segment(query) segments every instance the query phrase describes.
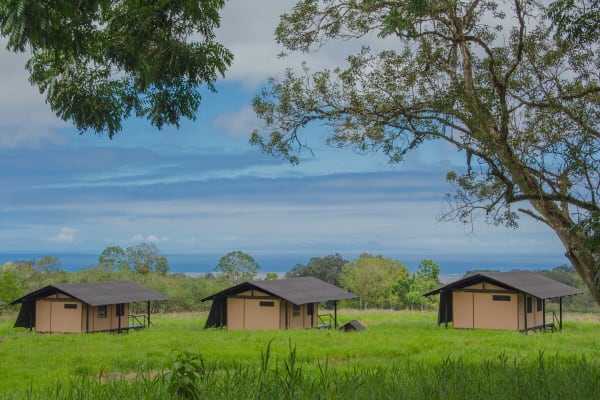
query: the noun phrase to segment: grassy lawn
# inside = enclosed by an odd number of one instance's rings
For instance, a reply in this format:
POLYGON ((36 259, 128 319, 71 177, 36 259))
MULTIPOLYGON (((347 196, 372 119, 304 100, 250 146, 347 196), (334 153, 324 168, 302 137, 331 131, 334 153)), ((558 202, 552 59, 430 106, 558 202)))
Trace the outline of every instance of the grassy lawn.
MULTIPOLYGON (((171 367, 174 357, 182 350, 200 354, 215 374, 222 377, 234 371, 241 376, 245 370, 251 380, 269 348, 272 368, 289 371, 291 362, 306 376, 322 376, 319 384, 323 384, 323 370, 335 372, 338 379, 350 379, 349 371, 354 371, 365 378, 366 385, 372 378, 374 387, 389 385, 388 394, 408 389, 396 382, 406 373, 406 379, 443 380, 467 385, 468 379, 475 379, 481 386, 484 378, 510 381, 537 374, 548 374, 548 380, 553 381, 569 371, 585 381, 597 382, 588 388, 578 388, 588 395, 595 387, 599 394, 600 358, 600 321, 596 314, 585 318, 567 315, 562 332, 524 334, 508 331, 458 330, 437 327, 435 313, 374 311, 364 312, 342 310, 338 316, 341 323, 355 318, 367 327, 366 331, 345 333, 331 330, 246 331, 204 330, 205 314, 155 315, 153 328, 126 334, 37 334, 21 329, 12 329, 12 320, 0 320, 0 398, 9 398, 30 388, 34 390, 83 378, 103 382, 141 376, 152 376, 171 367), (511 370, 510 374, 502 375, 501 369, 511 370), (467 374, 469 370, 478 371, 476 376, 467 374), (294 346, 296 350, 292 361, 291 354, 294 346), (422 378, 413 376, 423 372, 422 378), (535 373, 522 373, 534 369, 535 373)), ((550 390, 576 394, 559 381, 550 390)), ((423 392, 423 398, 437 395, 423 392)), ((548 395, 539 398, 559 398, 548 395)), ((574 378, 565 376, 567 383, 574 378)), ((334 390, 327 386, 323 390, 334 390)))

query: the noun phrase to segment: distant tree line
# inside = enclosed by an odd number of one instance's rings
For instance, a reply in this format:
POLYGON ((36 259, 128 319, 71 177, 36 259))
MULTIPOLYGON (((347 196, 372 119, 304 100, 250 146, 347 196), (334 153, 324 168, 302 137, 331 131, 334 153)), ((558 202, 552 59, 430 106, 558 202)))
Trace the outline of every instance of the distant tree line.
MULTIPOLYGON (((45 256, 37 260, 24 260, 4 263, 0 268, 0 300, 8 302, 26 293, 50 284, 124 280, 132 280, 167 296, 170 300, 152 305, 156 310, 165 312, 206 311, 210 304, 199 301, 204 297, 228 287, 257 277, 260 267, 253 257, 241 251, 233 251, 223 256, 215 266, 212 273, 200 274, 169 273, 168 260, 154 244, 143 243, 124 249, 115 245, 105 248, 99 256, 97 264, 73 272, 63 271, 60 259, 53 256, 45 256)), ((366 309, 371 308, 390 309, 429 310, 437 308, 438 298, 424 297, 423 293, 433 290, 441 284, 439 280, 440 267, 430 259, 423 259, 412 274, 402 262, 381 256, 365 253, 352 260, 346 260, 338 253, 328 256, 311 258, 307 264, 296 264, 285 274, 285 278, 312 276, 350 291, 359 297, 355 300, 344 301, 339 306, 366 309)), ((564 265, 548 270, 536 271, 563 283, 583 289, 586 294, 567 299, 564 304, 567 310, 580 311, 597 311, 598 306, 573 268, 564 265)), ((277 279, 281 277, 270 271, 262 279, 277 279)))
MULTIPOLYGON (((37 260, 24 260, 8 262, 0 266, 0 300, 8 302, 17 298, 24 294, 50 284, 63 283, 79 283, 105 281, 130 280, 137 282, 168 297, 170 301, 153 304, 153 308, 165 312, 173 312, 207 310, 210 305, 199 301, 203 297, 235 284, 255 278, 260 268, 257 262, 249 255, 240 251, 233 251, 222 257, 214 268, 215 273, 193 275, 180 273, 169 273, 170 268, 167 257, 160 252, 156 245, 149 243, 143 243, 123 249, 118 246, 109 246, 102 251, 98 258, 97 264, 82 268, 74 273, 63 270, 60 258, 53 256, 45 256, 37 260)), ((266 278, 277 279, 277 275, 267 274, 266 278)))

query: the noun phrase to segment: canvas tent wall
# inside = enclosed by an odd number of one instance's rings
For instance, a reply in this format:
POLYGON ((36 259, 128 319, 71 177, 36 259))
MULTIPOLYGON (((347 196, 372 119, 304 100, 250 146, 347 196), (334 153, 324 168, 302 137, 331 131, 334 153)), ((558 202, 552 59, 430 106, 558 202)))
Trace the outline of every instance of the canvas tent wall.
POLYGON ((562 298, 583 293, 580 289, 569 286, 539 274, 529 271, 514 271, 510 272, 491 272, 479 273, 467 276, 425 294, 425 296, 440 294, 440 303, 438 313, 438 324, 447 324, 451 322, 455 328, 511 329, 523 331, 553 326, 554 318, 548 319, 546 315, 546 300, 551 299, 558 299, 560 306, 558 321, 559 327, 562 327, 562 298))
POLYGON ((107 331, 129 329, 129 303, 138 302, 147 302, 147 324, 150 325, 150 301, 164 301, 168 298, 132 281, 117 281, 115 282, 76 283, 49 285, 25 295, 10 304, 21 304, 21 308, 14 327, 36 328, 36 332, 60 332, 67 333, 107 331))
MULTIPOLYGON (((340 300, 356 298, 354 294, 313 277, 304 277, 291 279, 273 280, 263 280, 247 281, 201 299, 203 301, 213 301, 205 327, 221 327, 225 326, 229 329, 287 329, 316 327, 319 325, 318 316, 320 302, 333 301, 335 305, 340 300)), ((336 307, 334 307, 334 326, 337 324, 336 307)))

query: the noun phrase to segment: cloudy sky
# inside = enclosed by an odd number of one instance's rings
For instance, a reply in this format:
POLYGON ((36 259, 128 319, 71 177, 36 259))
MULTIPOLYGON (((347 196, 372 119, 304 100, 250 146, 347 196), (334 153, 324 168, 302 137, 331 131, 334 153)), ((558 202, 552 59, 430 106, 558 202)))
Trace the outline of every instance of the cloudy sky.
POLYGON ((314 55, 293 55, 282 60, 276 57, 281 50, 272 37, 279 15, 292 7, 292 0, 229 1, 224 9, 218 37, 235 55, 234 64, 217 86, 218 94, 206 93, 195 122, 185 122, 181 128, 158 131, 143 121, 130 120, 113 140, 90 133, 82 135, 51 112, 36 89, 28 84, 24 56, 2 50, 0 56, 0 241, 0 264, 15 255, 84 253, 97 255, 107 246, 127 247, 144 242, 154 242, 164 254, 198 256, 197 268, 188 263, 187 269, 204 270, 207 264, 232 250, 243 250, 276 271, 286 271, 297 262, 306 263, 310 257, 337 253, 350 260, 362 252, 386 255, 413 267, 423 258, 433 259, 447 272, 462 265, 466 268, 535 268, 552 267, 566 262, 560 242, 542 225, 523 218, 518 231, 476 223, 473 227, 438 221, 445 193, 451 189, 445 182, 446 171, 464 167, 464 155, 442 145, 431 145, 413 154, 401 165, 388 165, 381 155, 363 155, 323 146, 316 126, 310 138, 316 154, 294 167, 260 153, 248 144, 249 132, 260 126, 248 104, 270 76, 277 76, 287 67, 297 67, 305 59, 315 68, 343 63, 350 44, 331 46, 314 55), (275 255, 282 265, 272 265, 275 255))

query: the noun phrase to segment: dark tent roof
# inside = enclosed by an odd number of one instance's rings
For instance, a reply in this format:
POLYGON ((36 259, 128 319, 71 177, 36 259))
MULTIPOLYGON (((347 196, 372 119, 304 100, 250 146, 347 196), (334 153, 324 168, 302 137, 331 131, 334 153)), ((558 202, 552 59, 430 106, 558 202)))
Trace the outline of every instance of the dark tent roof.
POLYGON ((258 280, 248 281, 229 288, 201 299, 200 301, 213 300, 217 297, 232 295, 252 289, 257 289, 290 302, 297 305, 335 300, 340 300, 356 298, 357 296, 353 294, 328 283, 313 277, 301 277, 297 278, 276 280, 258 280))
POLYGON ((483 272, 467 276, 429 292, 424 294, 426 296, 434 295, 444 291, 449 291, 466 287, 483 281, 495 284, 510 289, 525 293, 542 299, 557 298, 573 295, 581 294, 583 291, 539 274, 529 271, 512 271, 510 272, 483 272))
POLYGON ((359 331, 366 330, 366 329, 359 321, 355 320, 352 320, 344 324, 339 327, 339 330, 346 332, 353 331, 359 331))
POLYGON ((154 300, 159 301, 167 300, 166 297, 132 281, 116 281, 112 282, 74 283, 63 283, 50 285, 27 294, 18 299, 14 300, 9 304, 15 304, 28 302, 38 298, 47 297, 58 292, 68 295, 92 306, 127 303, 133 302, 154 300))

